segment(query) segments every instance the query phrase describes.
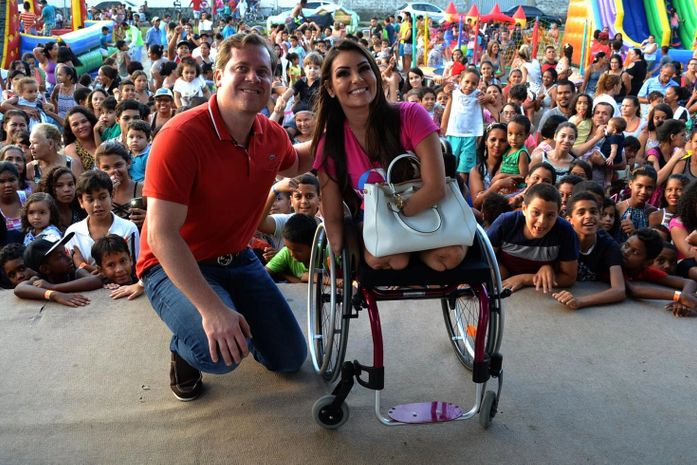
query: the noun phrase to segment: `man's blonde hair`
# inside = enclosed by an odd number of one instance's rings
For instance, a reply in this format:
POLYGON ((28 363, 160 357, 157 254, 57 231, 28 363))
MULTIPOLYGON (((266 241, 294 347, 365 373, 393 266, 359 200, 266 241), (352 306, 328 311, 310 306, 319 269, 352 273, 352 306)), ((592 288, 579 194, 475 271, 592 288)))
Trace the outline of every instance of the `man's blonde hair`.
POLYGON ((216 59, 216 69, 223 70, 231 58, 232 53, 232 49, 243 49, 249 46, 254 46, 264 48, 268 53, 270 58, 271 72, 273 73, 279 59, 265 38, 254 32, 249 33, 238 33, 224 40, 218 48, 216 59))

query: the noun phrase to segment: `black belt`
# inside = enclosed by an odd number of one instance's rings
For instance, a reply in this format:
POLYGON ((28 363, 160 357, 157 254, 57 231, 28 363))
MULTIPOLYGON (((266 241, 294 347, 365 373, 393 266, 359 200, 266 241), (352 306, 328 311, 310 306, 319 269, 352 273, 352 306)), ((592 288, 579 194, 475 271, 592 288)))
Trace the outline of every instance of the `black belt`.
POLYGON ((246 248, 242 250, 237 252, 231 253, 208 259, 198 261, 198 263, 205 265, 210 265, 214 266, 227 267, 231 265, 241 258, 246 253, 248 249, 246 248))

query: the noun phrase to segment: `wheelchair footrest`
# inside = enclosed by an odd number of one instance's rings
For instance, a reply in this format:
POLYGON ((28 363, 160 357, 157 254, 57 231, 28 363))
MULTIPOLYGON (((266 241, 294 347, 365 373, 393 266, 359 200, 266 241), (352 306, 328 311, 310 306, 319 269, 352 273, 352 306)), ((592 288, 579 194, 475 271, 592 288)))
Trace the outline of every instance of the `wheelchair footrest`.
POLYGON ((428 402, 403 404, 392 407, 388 412, 389 417, 396 421, 413 424, 436 423, 451 421, 456 419, 463 415, 463 410, 457 405, 447 402, 434 401, 428 402))

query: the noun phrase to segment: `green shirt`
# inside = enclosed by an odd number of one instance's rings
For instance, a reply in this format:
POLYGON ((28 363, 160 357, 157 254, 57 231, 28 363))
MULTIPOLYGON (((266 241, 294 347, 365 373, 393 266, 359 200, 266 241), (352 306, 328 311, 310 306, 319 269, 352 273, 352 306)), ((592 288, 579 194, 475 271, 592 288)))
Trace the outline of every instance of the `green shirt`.
POLYGON ((277 274, 290 274, 300 279, 304 273, 308 272, 308 268, 301 262, 292 257, 288 248, 284 246, 267 264, 266 268, 270 271, 277 274))
POLYGON ((503 158, 502 163, 500 168, 500 172, 504 174, 514 174, 512 175, 520 174, 519 167, 519 159, 522 153, 527 157, 529 162, 530 157, 527 148, 523 147, 516 151, 507 153, 503 158))
POLYGON ((103 132, 101 138, 102 136, 102 141, 106 141, 120 136, 121 134, 121 129, 119 124, 118 123, 114 123, 111 127, 106 127, 103 132))

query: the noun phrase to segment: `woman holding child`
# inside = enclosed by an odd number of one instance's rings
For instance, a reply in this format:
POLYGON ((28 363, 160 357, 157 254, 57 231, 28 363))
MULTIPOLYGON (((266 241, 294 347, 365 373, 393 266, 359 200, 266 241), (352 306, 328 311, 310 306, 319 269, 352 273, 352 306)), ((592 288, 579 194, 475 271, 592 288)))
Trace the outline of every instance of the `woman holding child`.
MULTIPOLYGON (((342 201, 348 204, 355 218, 360 221, 360 200, 358 185, 363 174, 376 169, 386 169, 392 159, 410 149, 420 160, 423 185, 402 207, 403 214, 410 216, 428 208, 441 199, 445 192, 445 173, 437 127, 424 109, 417 103, 403 103, 395 105, 388 103, 382 91, 381 73, 371 54, 361 46, 351 41, 341 41, 329 51, 322 66, 322 83, 318 103, 317 123, 312 144, 313 151, 316 155, 314 168, 318 169, 322 192, 321 199, 328 239, 334 252, 338 253, 343 248, 343 216, 342 201)), ((419 256, 426 265, 436 270, 452 269, 462 261, 465 251, 463 246, 452 246, 420 252, 419 256)), ((399 254, 382 257, 374 257, 366 251, 364 255, 367 265, 377 269, 403 269, 409 264, 410 254, 399 254)))

